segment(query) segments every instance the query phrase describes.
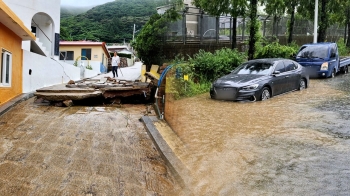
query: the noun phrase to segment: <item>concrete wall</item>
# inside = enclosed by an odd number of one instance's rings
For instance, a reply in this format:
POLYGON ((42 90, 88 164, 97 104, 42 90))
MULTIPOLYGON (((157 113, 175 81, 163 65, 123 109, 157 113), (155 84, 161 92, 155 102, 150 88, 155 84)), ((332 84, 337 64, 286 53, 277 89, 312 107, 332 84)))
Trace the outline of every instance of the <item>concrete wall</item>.
MULTIPOLYGON (((6 49, 8 51, 12 53, 12 57, 11 86, 2 86, 0 82, 0 105, 1 105, 5 103, 11 99, 21 94, 22 92, 22 51, 21 47, 22 39, 16 35, 9 29, 0 22, 0 56, 1 57, 2 49, 6 49)), ((0 69, 0 74, 2 74, 1 71, 0 69)), ((0 58, 1 62, 3 60, 0 58)))
MULTIPOLYGON (((38 14, 45 16, 44 18, 50 19, 52 21, 40 21, 40 26, 45 32, 52 42, 48 43, 45 43, 46 48, 53 56, 54 46, 54 33, 60 33, 60 8, 61 0, 49 0, 51 1, 43 0, 3 0, 23 22, 25 26, 30 30, 32 25, 32 20, 35 15, 38 14)), ((21 47, 25 50, 30 51, 30 41, 24 41, 21 47)), ((48 39, 43 35, 39 35, 39 39, 42 40, 48 39)), ((55 56, 56 59, 59 56, 55 56)))
MULTIPOLYGON (((70 64, 60 61, 54 60, 50 58, 35 54, 24 50, 23 53, 23 92, 25 93, 32 92, 40 88, 57 84, 66 83, 70 80, 77 80, 81 79, 80 76, 80 67, 76 67, 70 64), (29 70, 31 70, 31 74, 29 74, 29 70)), ((99 72, 92 70, 85 70, 85 77, 89 77, 96 76, 99 72)))

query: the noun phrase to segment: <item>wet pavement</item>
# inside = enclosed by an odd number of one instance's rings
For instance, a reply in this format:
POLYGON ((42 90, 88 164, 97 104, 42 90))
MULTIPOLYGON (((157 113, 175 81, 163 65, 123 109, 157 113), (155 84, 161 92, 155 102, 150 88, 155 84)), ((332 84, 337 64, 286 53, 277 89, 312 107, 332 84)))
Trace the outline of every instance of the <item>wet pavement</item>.
POLYGON ((350 187, 350 74, 338 76, 332 79, 313 79, 308 89, 301 91, 297 91, 275 97, 267 101, 250 103, 212 100, 208 93, 196 97, 179 100, 173 102, 176 106, 172 115, 174 133, 164 130, 162 123, 155 123, 162 135, 190 173, 188 176, 183 176, 184 180, 194 195, 350 195, 350 187))
POLYGON ((121 107, 97 107, 75 106, 66 108, 49 106, 35 103, 33 98, 19 104, 0 117, 0 191, 1 195, 123 195, 172 195, 181 194, 181 188, 177 180, 173 175, 157 150, 139 119, 146 113, 146 105, 121 105, 121 107))

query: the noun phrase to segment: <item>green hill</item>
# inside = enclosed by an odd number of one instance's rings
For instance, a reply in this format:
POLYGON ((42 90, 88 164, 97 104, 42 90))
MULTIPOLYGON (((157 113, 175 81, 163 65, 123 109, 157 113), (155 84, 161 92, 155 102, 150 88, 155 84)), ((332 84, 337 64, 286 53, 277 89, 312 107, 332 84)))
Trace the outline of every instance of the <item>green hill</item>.
POLYGON ((87 12, 89 10, 95 6, 79 7, 65 6, 61 6, 60 10, 61 14, 61 19, 64 18, 68 17, 73 16, 87 12))
POLYGON ((128 42, 132 39, 133 33, 133 27, 135 23, 138 30, 147 22, 150 16, 156 13, 156 7, 168 4, 166 0, 116 0, 93 8, 84 13, 69 16, 69 12, 64 12, 65 16, 61 18, 61 40, 86 40, 101 41, 109 43, 119 43, 124 41, 128 42))

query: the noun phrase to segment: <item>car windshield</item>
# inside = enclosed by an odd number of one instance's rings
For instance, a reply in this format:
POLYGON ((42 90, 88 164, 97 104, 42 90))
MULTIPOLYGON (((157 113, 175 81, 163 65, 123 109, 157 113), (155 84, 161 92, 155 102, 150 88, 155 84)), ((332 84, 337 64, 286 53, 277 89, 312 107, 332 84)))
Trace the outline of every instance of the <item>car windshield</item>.
POLYGON ((273 66, 273 64, 272 63, 264 62, 248 62, 243 64, 237 68, 231 73, 236 74, 244 74, 261 75, 267 75, 271 73, 273 66))
POLYGON ((328 54, 328 46, 316 45, 313 45, 309 46, 305 46, 301 48, 297 55, 297 57, 304 58, 323 58, 321 59, 327 58, 328 54))

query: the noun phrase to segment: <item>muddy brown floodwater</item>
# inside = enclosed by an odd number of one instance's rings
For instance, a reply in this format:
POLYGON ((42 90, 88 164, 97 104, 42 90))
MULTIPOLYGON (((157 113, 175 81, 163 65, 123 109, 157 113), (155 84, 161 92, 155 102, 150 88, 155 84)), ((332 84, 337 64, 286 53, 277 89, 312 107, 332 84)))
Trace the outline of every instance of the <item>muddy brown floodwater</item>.
POLYGON ((121 108, 111 107, 90 107, 76 106, 68 108, 62 108, 35 104, 32 99, 21 103, 0 117, 0 195, 90 195, 109 195, 113 196, 120 195, 170 195, 181 194, 181 189, 153 144, 143 125, 139 120, 146 110, 146 105, 125 105, 121 108))
MULTIPOLYGON (((189 171, 189 175, 183 177, 187 185, 195 195, 350 195, 350 101, 349 97, 350 85, 349 75, 340 75, 333 79, 312 80, 308 89, 294 92, 275 97, 267 101, 250 103, 219 101, 210 99, 209 94, 205 94, 195 97, 175 101, 176 107, 173 116, 175 135, 172 141, 181 141, 176 144, 169 142, 174 151, 189 171)), ((163 133, 167 138, 171 134, 163 133)))

